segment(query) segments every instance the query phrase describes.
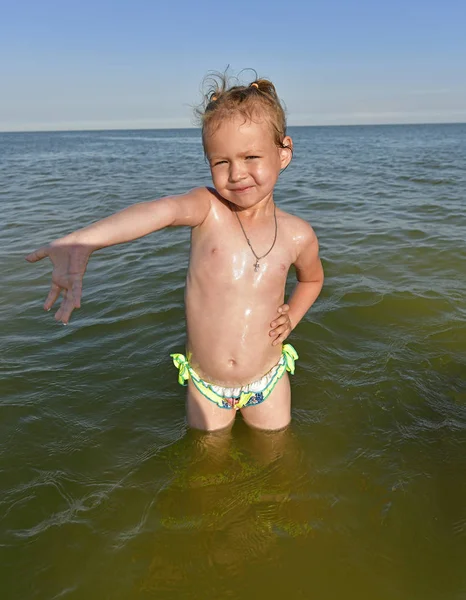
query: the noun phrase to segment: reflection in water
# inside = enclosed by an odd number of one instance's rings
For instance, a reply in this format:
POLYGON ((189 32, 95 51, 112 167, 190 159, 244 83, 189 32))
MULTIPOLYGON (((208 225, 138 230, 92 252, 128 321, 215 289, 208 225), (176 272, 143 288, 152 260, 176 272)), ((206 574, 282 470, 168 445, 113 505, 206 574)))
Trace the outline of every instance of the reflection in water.
POLYGON ((241 426, 234 432, 201 433, 190 431, 173 452, 175 477, 171 485, 160 494, 155 509, 160 515, 161 530, 154 536, 151 562, 147 576, 143 582, 142 589, 167 589, 176 584, 177 590, 193 572, 197 581, 204 575, 239 575, 249 563, 276 558, 279 535, 295 536, 308 534, 311 530, 306 518, 301 518, 287 507, 293 496, 298 495, 307 478, 303 455, 291 428, 280 432, 262 432, 241 426))

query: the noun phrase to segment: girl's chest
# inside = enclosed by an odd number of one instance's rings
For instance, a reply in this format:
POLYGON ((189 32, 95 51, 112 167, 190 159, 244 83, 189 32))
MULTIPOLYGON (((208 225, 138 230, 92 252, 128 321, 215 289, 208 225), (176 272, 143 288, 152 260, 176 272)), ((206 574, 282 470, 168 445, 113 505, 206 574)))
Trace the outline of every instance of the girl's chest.
POLYGON ((193 232, 191 252, 191 267, 201 270, 206 276, 215 277, 224 277, 230 280, 249 280, 257 283, 269 281, 285 280, 293 260, 292 248, 288 247, 279 231, 275 238, 273 230, 269 236, 261 234, 252 239, 244 235, 241 229, 234 231, 223 229, 213 230, 209 228, 201 232, 193 232))

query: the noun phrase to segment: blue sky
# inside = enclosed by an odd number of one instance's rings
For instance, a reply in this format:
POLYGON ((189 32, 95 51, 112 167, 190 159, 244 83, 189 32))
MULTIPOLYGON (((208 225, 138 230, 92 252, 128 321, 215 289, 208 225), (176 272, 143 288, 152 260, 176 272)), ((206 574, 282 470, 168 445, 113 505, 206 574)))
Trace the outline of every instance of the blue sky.
POLYGON ((466 122, 466 4, 463 0, 425 1, 411 0, 333 0, 290 2, 269 0, 229 1, 92 0, 34 0, 0 1, 0 131, 29 130, 176 127, 193 126, 192 106, 200 101, 199 85, 208 70, 222 70, 229 64, 235 72, 253 66, 261 76, 271 77, 287 107, 289 125, 442 122, 466 122))

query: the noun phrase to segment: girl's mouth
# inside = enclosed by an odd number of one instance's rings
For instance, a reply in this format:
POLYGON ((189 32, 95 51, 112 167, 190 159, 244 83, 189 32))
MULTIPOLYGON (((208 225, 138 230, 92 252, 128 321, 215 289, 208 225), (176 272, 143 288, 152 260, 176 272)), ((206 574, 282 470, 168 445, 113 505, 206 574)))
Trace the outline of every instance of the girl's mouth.
POLYGON ((235 188, 232 191, 235 193, 242 193, 247 191, 253 188, 251 187, 253 186, 245 186, 247 187, 235 188))

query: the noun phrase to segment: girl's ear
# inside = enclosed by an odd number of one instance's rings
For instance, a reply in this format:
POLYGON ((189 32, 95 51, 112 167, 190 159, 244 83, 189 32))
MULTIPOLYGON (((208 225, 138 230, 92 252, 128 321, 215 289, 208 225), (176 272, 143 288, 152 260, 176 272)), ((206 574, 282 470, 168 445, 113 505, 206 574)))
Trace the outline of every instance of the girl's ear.
POLYGON ((293 144, 292 140, 290 136, 285 136, 282 143, 283 147, 279 148, 280 161, 281 165, 281 169, 285 169, 290 163, 292 158, 293 144))

